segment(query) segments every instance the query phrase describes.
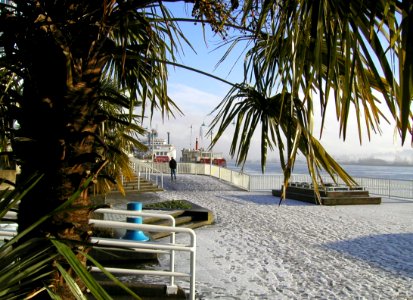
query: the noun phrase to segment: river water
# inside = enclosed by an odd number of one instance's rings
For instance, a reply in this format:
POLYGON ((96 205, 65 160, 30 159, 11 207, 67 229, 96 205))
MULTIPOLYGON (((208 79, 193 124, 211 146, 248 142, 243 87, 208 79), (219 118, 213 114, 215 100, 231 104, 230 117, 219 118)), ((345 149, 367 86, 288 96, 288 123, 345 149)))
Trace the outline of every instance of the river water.
MULTIPOLYGON (((380 178, 381 179, 408 180, 413 180, 413 165, 399 166, 401 165, 373 165, 351 164, 341 164, 347 173, 354 177, 380 178)), ((261 169, 260 162, 247 162, 244 168, 244 172, 248 174, 261 174, 261 169)), ((266 165, 266 174, 280 174, 282 171, 279 162, 271 162, 266 165)), ((308 174, 307 166, 305 162, 296 162, 293 172, 293 174, 308 174)), ((226 168, 239 171, 241 167, 237 167, 233 161, 229 161, 226 168)))

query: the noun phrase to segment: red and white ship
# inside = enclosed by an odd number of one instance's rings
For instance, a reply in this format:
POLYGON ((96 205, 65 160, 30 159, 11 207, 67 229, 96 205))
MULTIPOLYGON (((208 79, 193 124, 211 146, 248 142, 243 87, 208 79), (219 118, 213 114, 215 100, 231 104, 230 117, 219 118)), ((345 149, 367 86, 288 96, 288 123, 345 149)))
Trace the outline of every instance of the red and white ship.
POLYGON ((144 159, 155 162, 169 162, 172 157, 176 159, 176 150, 175 146, 169 143, 169 135, 167 140, 162 138, 158 138, 158 134, 156 130, 152 130, 148 135, 147 140, 142 143, 148 147, 148 150, 145 152, 138 152, 134 155, 141 159, 144 159))
POLYGON ((227 163, 226 164, 226 159, 223 157, 222 153, 210 151, 206 150, 202 148, 198 148, 198 139, 196 139, 195 149, 182 149, 182 155, 180 161, 184 163, 196 163, 211 164, 216 165, 222 167, 226 167, 227 163))

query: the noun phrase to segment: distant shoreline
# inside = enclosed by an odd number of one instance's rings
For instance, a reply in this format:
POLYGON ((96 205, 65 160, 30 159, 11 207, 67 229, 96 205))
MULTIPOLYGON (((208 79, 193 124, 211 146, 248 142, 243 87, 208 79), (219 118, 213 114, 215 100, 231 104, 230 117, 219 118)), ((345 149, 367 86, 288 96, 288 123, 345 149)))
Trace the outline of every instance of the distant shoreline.
MULTIPOLYGON (((365 160, 361 159, 357 161, 340 161, 338 162, 345 170, 349 174, 354 177, 375 178, 383 179, 406 180, 413 180, 413 163, 402 163, 384 162, 380 160, 365 160)), ((262 174, 261 169, 261 165, 259 161, 247 161, 242 172, 249 174, 262 174)), ((266 163, 265 174, 269 175, 274 174, 282 174, 282 170, 279 161, 272 160, 266 163)), ((305 161, 300 160, 295 163, 293 171, 294 174, 308 174, 308 169, 305 161)), ((235 171, 241 171, 241 166, 235 166, 233 162, 229 162, 227 167, 235 171)))
POLYGON ((413 162, 390 162, 383 160, 372 160, 367 160, 347 161, 337 161, 341 164, 346 165, 356 165, 375 166, 388 166, 407 167, 411 167, 413 166, 413 162))
MULTIPOLYGON (((413 167, 413 161, 404 161, 392 162, 380 159, 360 159, 358 160, 337 160, 338 163, 342 165, 354 165, 375 166, 388 166, 407 167, 413 167)), ((278 164, 281 162, 277 161, 267 161, 267 165, 270 163, 274 163, 278 164)), ((305 163, 307 162, 299 160, 301 161, 296 161, 296 164, 307 164, 305 163)), ((246 164, 251 163, 260 163, 260 161, 247 161, 246 164)), ((231 163, 235 165, 235 162, 231 162, 231 163)))

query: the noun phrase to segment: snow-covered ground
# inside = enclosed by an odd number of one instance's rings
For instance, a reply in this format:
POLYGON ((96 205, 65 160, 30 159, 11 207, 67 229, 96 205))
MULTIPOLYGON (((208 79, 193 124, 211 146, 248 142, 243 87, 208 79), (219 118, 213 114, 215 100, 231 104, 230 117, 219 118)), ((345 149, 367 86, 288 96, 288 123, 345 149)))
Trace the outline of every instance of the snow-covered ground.
MULTIPOLYGON (((212 225, 196 229, 197 241, 197 256, 196 291, 197 299, 325 299, 413 299, 413 201, 384 198, 382 205, 318 206, 292 200, 288 200, 279 206, 279 199, 266 192, 245 192, 216 179, 204 176, 178 174, 177 182, 165 181, 166 191, 159 193, 160 199, 188 200, 213 211, 216 222, 212 225)), ((185 266, 188 255, 183 253, 177 257, 180 266, 185 266)), ((187 289, 189 283, 184 280, 177 280, 178 285, 187 289)))

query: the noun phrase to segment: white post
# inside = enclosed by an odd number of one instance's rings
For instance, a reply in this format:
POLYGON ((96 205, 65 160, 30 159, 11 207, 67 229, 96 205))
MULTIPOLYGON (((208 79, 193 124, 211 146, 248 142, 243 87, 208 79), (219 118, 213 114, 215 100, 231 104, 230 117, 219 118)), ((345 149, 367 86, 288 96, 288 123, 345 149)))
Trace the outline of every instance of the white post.
MULTIPOLYGON (((213 151, 213 147, 211 147, 210 160, 210 177, 212 174, 212 165, 213 151)), ((211 144, 212 146, 213 133, 211 130, 211 144)))
POLYGON ((139 162, 138 167, 138 175, 137 173, 138 177, 138 190, 140 190, 141 175, 141 165, 139 162))
POLYGON ((391 181, 389 178, 388 183, 388 196, 390 199, 391 195, 391 181))
POLYGON ((213 155, 212 151, 213 151, 211 148, 210 157, 210 176, 212 176, 212 164, 213 155))
POLYGON ((152 136, 152 171, 154 167, 155 154, 154 153, 154 131, 153 128, 151 132, 152 136))
MULTIPOLYGON (((196 266, 196 253, 197 252, 194 251, 190 252, 190 294, 190 298, 191 300, 195 300, 195 288, 196 280, 195 282, 196 266)), ((196 241, 194 238, 192 247, 195 249, 196 249, 196 241)))

